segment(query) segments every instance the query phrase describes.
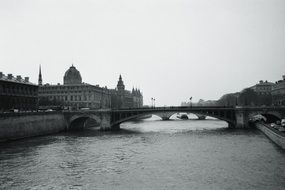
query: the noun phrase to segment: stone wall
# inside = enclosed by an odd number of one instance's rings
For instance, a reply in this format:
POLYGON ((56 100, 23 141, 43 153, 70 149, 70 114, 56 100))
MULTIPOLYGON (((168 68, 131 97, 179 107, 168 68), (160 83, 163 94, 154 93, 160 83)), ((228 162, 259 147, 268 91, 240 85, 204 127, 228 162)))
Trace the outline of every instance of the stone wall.
POLYGON ((50 113, 19 113, 0 115, 0 142, 2 141, 13 140, 28 137, 44 135, 50 134, 57 133, 66 129, 66 122, 63 114, 61 113, 52 112, 50 113))
POLYGON ((275 130, 271 129, 265 125, 260 123, 256 124, 256 127, 260 130, 270 139, 275 143, 281 147, 281 148, 285 150, 285 135, 278 131, 273 131, 275 130))

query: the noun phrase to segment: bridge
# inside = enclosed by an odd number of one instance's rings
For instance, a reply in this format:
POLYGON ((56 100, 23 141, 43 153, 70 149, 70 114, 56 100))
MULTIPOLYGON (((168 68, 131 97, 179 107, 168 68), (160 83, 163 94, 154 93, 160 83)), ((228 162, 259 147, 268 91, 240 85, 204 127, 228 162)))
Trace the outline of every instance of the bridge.
POLYGON ((146 115, 152 114, 156 115, 160 117, 164 120, 168 120, 171 116, 177 113, 190 113, 207 116, 213 117, 223 121, 227 122, 230 128, 247 128, 248 126, 249 119, 255 115, 260 114, 266 117, 269 122, 272 122, 279 119, 285 118, 285 107, 221 107, 217 106, 203 107, 190 107, 182 106, 176 107, 173 106, 169 107, 133 108, 119 109, 115 109, 95 110, 73 111, 67 111, 63 112, 64 115, 67 122, 67 129, 77 129, 84 128, 86 123, 87 119, 92 119, 96 121, 102 130, 116 130, 120 128, 120 124, 125 122, 139 118, 146 115))
POLYGON ((27 137, 51 134, 67 130, 79 130, 89 126, 86 125, 91 118, 99 126, 101 130, 116 130, 120 129, 120 124, 147 115, 154 114, 165 120, 169 119, 174 114, 183 112, 206 116, 210 116, 221 120, 227 122, 230 128, 249 128, 248 122, 254 115, 261 114, 267 118, 268 122, 273 122, 285 118, 285 107, 157 107, 155 108, 141 108, 119 109, 80 110, 74 111, 35 112, 2 113, 0 113, 0 142, 12 139, 17 139, 27 137))

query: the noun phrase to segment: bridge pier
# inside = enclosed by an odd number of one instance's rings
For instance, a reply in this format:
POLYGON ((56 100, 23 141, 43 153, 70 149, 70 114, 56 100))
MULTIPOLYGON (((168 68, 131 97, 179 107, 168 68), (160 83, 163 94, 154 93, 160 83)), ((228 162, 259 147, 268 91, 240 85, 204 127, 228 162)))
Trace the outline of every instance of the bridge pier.
POLYGON ((228 122, 228 128, 232 129, 236 128, 236 125, 234 123, 228 122))
POLYGON ((116 131, 120 130, 120 124, 115 124, 117 125, 112 125, 111 128, 112 131, 116 131))
POLYGON ((204 115, 199 114, 195 114, 198 118, 198 120, 205 120, 206 116, 204 115))
POLYGON ((162 117, 162 120, 165 121, 170 120, 170 117, 162 117))
POLYGON ((244 110, 237 110, 235 114, 236 118, 236 121, 235 128, 250 128, 249 123, 249 115, 248 111, 244 110))
POLYGON ((103 113, 105 114, 102 114, 100 120, 101 118, 100 125, 100 130, 105 131, 111 130, 111 115, 107 113, 103 113))

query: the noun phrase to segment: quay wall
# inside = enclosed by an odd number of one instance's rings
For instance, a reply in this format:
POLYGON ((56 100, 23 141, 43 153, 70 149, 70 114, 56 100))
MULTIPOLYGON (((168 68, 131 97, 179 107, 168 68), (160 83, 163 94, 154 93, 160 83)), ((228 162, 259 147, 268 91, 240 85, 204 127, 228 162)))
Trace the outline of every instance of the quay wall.
POLYGON ((45 135, 56 133, 63 131, 67 128, 66 121, 63 114, 59 112, 42 113, 38 112, 39 113, 18 113, 4 114, 0 114, 0 142, 11 140, 19 139, 29 137, 45 135))
POLYGON ((270 139, 275 143, 280 146, 284 151, 285 149, 285 135, 278 131, 273 129, 271 129, 265 125, 260 123, 258 123, 257 122, 256 127, 260 130, 270 139))

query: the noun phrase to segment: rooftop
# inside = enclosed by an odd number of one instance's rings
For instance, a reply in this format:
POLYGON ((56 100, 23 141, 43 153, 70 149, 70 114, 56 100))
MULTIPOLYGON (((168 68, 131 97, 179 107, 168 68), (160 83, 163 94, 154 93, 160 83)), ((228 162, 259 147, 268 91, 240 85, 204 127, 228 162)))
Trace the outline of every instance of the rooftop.
POLYGON ((34 85, 37 86, 36 84, 32 83, 29 81, 29 77, 26 77, 22 78, 21 75, 17 75, 15 78, 12 74, 5 75, 5 74, 2 73, 4 72, 0 72, 0 80, 3 81, 12 82, 24 84, 34 85))

